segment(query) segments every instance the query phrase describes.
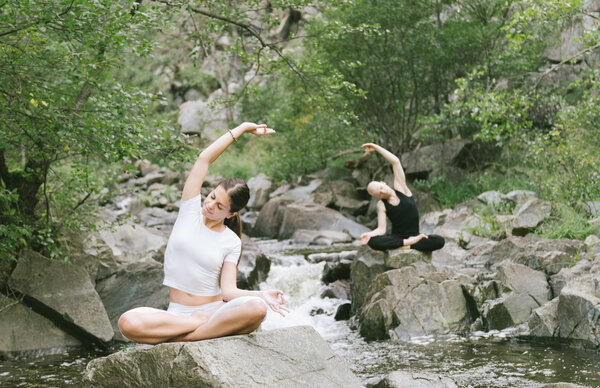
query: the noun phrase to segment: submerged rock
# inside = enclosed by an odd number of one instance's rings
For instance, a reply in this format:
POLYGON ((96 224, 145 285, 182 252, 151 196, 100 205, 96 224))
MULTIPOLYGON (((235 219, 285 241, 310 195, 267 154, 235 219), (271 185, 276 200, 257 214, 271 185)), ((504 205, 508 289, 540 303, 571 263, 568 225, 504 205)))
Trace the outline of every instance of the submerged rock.
POLYGON ((429 373, 422 372, 396 371, 391 373, 378 383, 374 388, 424 388, 456 388, 463 385, 458 385, 457 382, 450 378, 429 373))
POLYGON ((99 387, 157 387, 324 387, 363 387, 358 379, 312 327, 302 326, 253 333, 249 335, 242 335, 194 342, 176 343, 167 343, 154 346, 142 346, 129 351, 123 351, 91 361, 86 368, 83 381, 84 386, 99 387))

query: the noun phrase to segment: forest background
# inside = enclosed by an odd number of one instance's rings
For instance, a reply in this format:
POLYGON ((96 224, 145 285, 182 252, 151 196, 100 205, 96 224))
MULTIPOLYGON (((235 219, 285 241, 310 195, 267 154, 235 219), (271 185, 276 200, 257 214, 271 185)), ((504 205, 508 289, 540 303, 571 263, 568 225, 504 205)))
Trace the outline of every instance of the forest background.
POLYGON ((65 259, 63 235, 66 229, 96 228, 93 212, 110 198, 112 183, 131 171, 136 160, 145 159, 175 169, 184 169, 208 140, 181 133, 177 120, 182 85, 206 94, 219 83, 218 77, 200 71, 202 62, 215 49, 218 37, 227 36, 229 44, 218 48, 253 75, 239 89, 215 102, 215 108, 237 106, 227 118, 232 126, 242 121, 267 122, 279 135, 267 143, 244 138, 219 160, 212 172, 248 178, 262 172, 281 180, 342 164, 347 159, 334 157, 371 140, 397 154, 454 139, 473 139, 491 144, 491 156, 458 179, 441 169, 414 185, 432 194, 443 207, 451 207, 488 190, 530 189, 553 204, 553 218, 537 232, 545 237, 582 239, 592 232, 591 216, 581 204, 600 199, 599 152, 600 103, 598 57, 600 38, 597 18, 587 12, 589 4, 574 0, 440 0, 406 1, 388 0, 326 1, 194 1, 56 0, 48 1, 10 0, 0 3, 0 271, 8 274, 24 248, 33 248, 49 257, 65 259), (575 44, 578 49, 561 62, 549 63, 545 53, 561 40, 561 32, 589 17, 593 18, 575 44), (314 7, 322 16, 311 18, 299 33, 295 29, 274 37, 266 32, 278 28, 283 13, 292 18, 304 7, 314 7), (172 72, 177 83, 167 82, 166 72, 172 72))

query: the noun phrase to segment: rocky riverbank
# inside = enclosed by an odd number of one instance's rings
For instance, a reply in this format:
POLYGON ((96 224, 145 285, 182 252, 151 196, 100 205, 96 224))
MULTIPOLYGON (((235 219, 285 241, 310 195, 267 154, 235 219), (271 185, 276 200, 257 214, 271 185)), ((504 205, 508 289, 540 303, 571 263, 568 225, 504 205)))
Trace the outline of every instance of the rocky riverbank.
MULTIPOLYGON (((365 339, 386 339, 402 341, 428 334, 463 334, 500 330, 510 336, 532 340, 542 339, 595 350, 600 349, 600 336, 597 328, 600 315, 600 259, 597 235, 589 236, 586 241, 541 239, 532 233, 551 213, 551 204, 542 201, 532 192, 516 191, 509 193, 488 192, 469 202, 450 209, 430 211, 421 217, 421 231, 443 235, 447 246, 429 255, 413 251, 379 252, 357 245, 356 237, 373 226, 374 205, 363 190, 369 175, 359 170, 331 170, 277 185, 262 174, 250 180, 252 202, 243 216, 245 232, 251 236, 284 239, 298 248, 298 253, 312 263, 324 263, 322 281, 328 285, 322 296, 348 301, 340 304, 336 317, 349 320, 365 339), (480 206, 495 206, 511 213, 496 215, 506 237, 494 240, 484 237, 486 222, 477 212, 480 206)), ((82 345, 104 347, 124 340, 115 323, 122 312, 137 306, 167 307, 168 295, 162 283, 162 258, 170 230, 176 217, 182 178, 178 174, 147 163, 139 163, 137 176, 125 177, 120 185, 121 194, 104 208, 100 216, 111 228, 83 235, 73 233, 69 240, 70 263, 52 261, 33 252, 25 252, 8 281, 12 294, 2 296, 0 350, 5 357, 82 345)), ((256 288, 268 275, 274 259, 264 252, 250 239, 246 237, 243 260, 240 264, 240 287, 256 288)), ((415 191, 417 199, 435 209, 435 204, 423 194, 415 191)), ((218 182, 218 176, 207 181, 207 190, 218 182)))

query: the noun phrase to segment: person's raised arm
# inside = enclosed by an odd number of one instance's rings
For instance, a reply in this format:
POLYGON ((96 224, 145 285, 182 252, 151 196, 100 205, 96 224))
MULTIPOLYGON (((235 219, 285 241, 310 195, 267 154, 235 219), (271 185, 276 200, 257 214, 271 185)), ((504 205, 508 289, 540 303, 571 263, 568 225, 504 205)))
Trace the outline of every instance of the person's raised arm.
POLYGON ((400 159, 395 155, 389 151, 382 147, 376 144, 372 143, 366 143, 361 146, 368 152, 376 151, 386 159, 392 166, 393 171, 394 175, 394 189, 399 191, 408 196, 412 196, 412 193, 406 184, 406 180, 403 168, 400 159))
POLYGON ((265 125, 267 124, 257 124, 245 122, 224 134, 202 151, 195 162, 186 180, 183 190, 181 199, 184 201, 193 198, 199 194, 203 183, 206 177, 210 164, 216 160, 227 147, 245 133, 251 133, 257 135, 262 135, 276 132, 265 125))
POLYGON ((385 207, 383 201, 379 200, 377 203, 377 228, 371 231, 372 232, 363 233, 360 238, 360 245, 366 245, 372 236, 373 237, 383 235, 386 233, 386 225, 387 219, 385 207))
POLYGON ((283 291, 279 290, 264 290, 260 291, 254 290, 244 290, 237 288, 237 265, 231 262, 224 262, 221 272, 221 279, 220 283, 223 300, 227 302, 242 296, 257 296, 263 299, 272 310, 284 316, 285 314, 291 311, 284 306, 285 302, 283 291))

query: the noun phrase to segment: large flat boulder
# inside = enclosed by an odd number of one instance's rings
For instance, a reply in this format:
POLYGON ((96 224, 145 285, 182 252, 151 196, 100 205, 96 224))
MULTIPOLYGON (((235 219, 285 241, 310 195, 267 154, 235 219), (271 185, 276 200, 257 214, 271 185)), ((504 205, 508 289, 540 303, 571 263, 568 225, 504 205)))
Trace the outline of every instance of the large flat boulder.
POLYGON ((66 326, 70 327, 73 333, 93 342, 105 343, 113 339, 113 330, 102 302, 96 291, 87 271, 81 267, 64 263, 60 261, 47 259, 35 251, 26 251, 20 258, 18 263, 9 280, 9 286, 14 290, 24 295, 29 304, 35 305, 37 311, 44 311, 44 315, 66 326))
POLYGON ((39 355, 40 351, 81 345, 80 341, 65 332, 56 326, 53 322, 42 316, 36 313, 28 307, 23 305, 19 301, 0 294, 0 358, 17 356, 25 352, 34 352, 39 355))
POLYGON ((141 346, 132 350, 119 352, 109 356, 92 360, 88 365, 84 374, 84 386, 95 387, 246 387, 362 387, 360 380, 352 374, 347 365, 332 350, 312 327, 302 326, 253 333, 249 335, 242 335, 195 342, 177 343, 167 343, 154 346, 141 346))

